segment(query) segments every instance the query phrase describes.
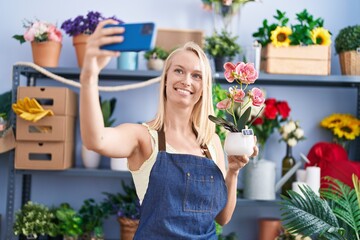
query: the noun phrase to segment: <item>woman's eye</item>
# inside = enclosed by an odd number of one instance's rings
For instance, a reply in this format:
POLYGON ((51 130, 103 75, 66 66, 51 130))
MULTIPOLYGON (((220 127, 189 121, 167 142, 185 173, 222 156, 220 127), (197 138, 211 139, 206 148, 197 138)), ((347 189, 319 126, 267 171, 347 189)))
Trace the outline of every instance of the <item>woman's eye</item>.
POLYGON ((201 80, 202 79, 202 75, 198 74, 193 74, 193 78, 195 78, 197 80, 201 80))
POLYGON ((180 69, 175 69, 175 72, 181 74, 184 72, 180 69))

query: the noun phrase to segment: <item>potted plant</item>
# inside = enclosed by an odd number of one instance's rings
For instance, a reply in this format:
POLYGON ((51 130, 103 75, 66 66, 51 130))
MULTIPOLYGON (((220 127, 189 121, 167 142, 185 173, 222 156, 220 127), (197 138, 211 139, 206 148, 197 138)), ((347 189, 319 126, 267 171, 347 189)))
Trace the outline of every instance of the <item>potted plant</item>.
POLYGON ((162 70, 163 66, 164 66, 164 62, 168 56, 169 54, 167 51, 160 47, 157 47, 157 46, 152 49, 148 51, 145 52, 144 57, 147 61, 147 68, 150 70, 154 70, 158 71, 162 70))
POLYGON ((330 46, 331 42, 331 34, 328 30, 324 28, 324 20, 321 18, 316 18, 305 9, 301 12, 296 14, 296 23, 289 26, 289 19, 284 12, 277 10, 274 17, 278 22, 270 24, 267 19, 263 20, 262 25, 253 35, 256 41, 262 45, 261 61, 261 70, 269 73, 288 74, 297 74, 326 75, 330 74, 330 70, 331 50, 330 46))
POLYGON ((294 234, 301 234, 305 236, 309 236, 313 239, 341 239, 351 240, 360 239, 360 229, 359 225, 360 221, 360 185, 357 174, 353 174, 352 177, 353 186, 349 186, 338 180, 330 177, 325 177, 329 187, 320 189, 320 198, 306 185, 299 187, 303 195, 291 190, 288 191, 289 197, 282 196, 281 206, 281 212, 283 225, 287 232, 294 234))
POLYGON ((62 45, 62 34, 60 30, 53 24, 43 21, 37 20, 33 21, 25 20, 23 25, 26 30, 23 35, 14 35, 13 38, 21 42, 21 44, 27 41, 31 43, 33 59, 34 63, 40 66, 45 67, 57 67, 58 65, 59 58, 62 45))
POLYGON ((342 75, 360 75, 360 25, 349 26, 341 29, 335 39, 335 49, 337 54, 339 54, 339 58, 341 69, 342 75))
POLYGON ((77 240, 78 236, 82 234, 82 230, 81 228, 82 224, 82 220, 81 218, 73 208, 67 203, 62 203, 59 207, 55 209, 55 214, 57 221, 58 233, 64 236, 64 240, 77 240))
MULTIPOLYGON (((108 18, 104 17, 101 13, 94 11, 88 11, 87 16, 80 15, 71 20, 71 18, 66 20, 62 23, 61 27, 69 36, 73 37, 73 44, 75 48, 77 57, 78 65, 80 67, 82 67, 82 63, 84 58, 85 50, 86 43, 88 38, 95 30, 99 22, 108 18)), ((120 23, 124 22, 114 16, 109 18, 116 20, 120 23)))
POLYGON ((228 62, 233 60, 235 56, 241 53, 241 46, 235 41, 239 38, 236 36, 231 36, 231 34, 225 30, 223 30, 219 33, 215 31, 212 36, 205 37, 204 51, 208 54, 214 59, 215 67, 216 72, 223 70, 223 66, 225 62, 228 62))
POLYGON ((82 220, 81 228, 83 233, 82 232, 81 239, 84 240, 104 240, 103 223, 104 219, 108 216, 109 212, 103 203, 96 203, 94 199, 91 198, 84 200, 83 204, 79 210, 79 215, 82 220))
POLYGON ((45 238, 45 240, 48 235, 53 237, 57 235, 57 228, 54 222, 55 218, 54 214, 50 210, 49 208, 42 204, 37 203, 29 201, 20 209, 16 212, 15 216, 15 220, 13 228, 15 235, 22 235, 26 237, 26 239, 38 239, 45 238))
POLYGON ((121 240, 132 240, 137 229, 139 221, 140 215, 140 207, 138 198, 136 192, 135 188, 132 184, 127 186, 122 180, 122 187, 125 193, 116 193, 116 194, 105 192, 102 194, 106 195, 106 199, 104 200, 104 204, 110 213, 111 214, 117 215, 117 219, 120 224, 121 240))
MULTIPOLYGON (((99 98, 101 110, 103 115, 104 122, 104 126, 107 127, 111 127, 115 121, 115 119, 111 119, 112 116, 115 109, 116 103, 116 98, 114 98, 103 100, 101 97, 99 98)), ((83 145, 82 148, 82 157, 83 163, 86 168, 90 168, 93 169, 98 168, 100 164, 101 156, 99 153, 89 150, 83 145)))
POLYGON ((0 107, 0 153, 2 153, 10 150, 14 148, 15 146, 15 138, 10 121, 11 106, 12 100, 12 95, 11 91, 7 91, 0 95, 0 102, 2 103, 0 107))

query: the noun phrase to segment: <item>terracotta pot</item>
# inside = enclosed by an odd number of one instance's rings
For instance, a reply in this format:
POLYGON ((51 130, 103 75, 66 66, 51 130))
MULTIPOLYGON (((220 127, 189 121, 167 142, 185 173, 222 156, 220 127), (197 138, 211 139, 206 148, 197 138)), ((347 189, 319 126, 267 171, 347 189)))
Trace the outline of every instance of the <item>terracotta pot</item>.
POLYGON ((259 240, 273 240, 280 235, 281 231, 281 221, 278 219, 273 219, 269 218, 271 219, 260 219, 259 222, 259 226, 260 230, 259 233, 259 240))
POLYGON ((86 45, 87 41, 90 36, 91 35, 84 34, 80 34, 73 37, 73 46, 75 47, 77 59, 78 65, 81 69, 83 62, 83 60, 85 55, 86 45))
POLYGON ((138 227, 139 221, 140 220, 135 220, 123 217, 120 217, 117 219, 120 224, 120 239, 123 240, 132 240, 138 227))
POLYGON ((37 42, 33 41, 32 43, 31 41, 33 60, 33 62, 38 65, 42 67, 57 67, 61 50, 62 44, 59 42, 51 41, 41 42, 37 42))

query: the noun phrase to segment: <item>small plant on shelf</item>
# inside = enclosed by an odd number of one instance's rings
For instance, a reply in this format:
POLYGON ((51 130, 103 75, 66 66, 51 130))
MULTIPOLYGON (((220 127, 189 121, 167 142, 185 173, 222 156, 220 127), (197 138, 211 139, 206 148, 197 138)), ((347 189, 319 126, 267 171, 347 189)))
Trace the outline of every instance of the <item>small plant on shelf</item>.
POLYGON ((55 215, 58 221, 57 225, 58 227, 59 234, 63 235, 65 240, 70 239, 77 239, 78 236, 82 234, 82 228, 81 230, 82 221, 81 217, 78 214, 68 203, 63 203, 56 209, 55 210, 55 215))

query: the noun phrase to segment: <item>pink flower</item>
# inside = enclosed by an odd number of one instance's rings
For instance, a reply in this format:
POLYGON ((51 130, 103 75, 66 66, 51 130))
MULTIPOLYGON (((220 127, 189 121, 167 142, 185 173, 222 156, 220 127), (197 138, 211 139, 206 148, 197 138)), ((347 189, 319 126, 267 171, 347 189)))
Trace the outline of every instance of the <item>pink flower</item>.
POLYGON ((252 100, 252 102, 254 106, 260 106, 265 102, 265 98, 263 92, 258 88, 254 87, 251 91, 250 95, 252 100))
POLYGON ((256 71, 253 63, 246 63, 240 62, 236 67, 235 71, 241 82, 245 84, 251 84, 255 82, 257 80, 258 76, 258 72, 256 71))
POLYGON ((230 108, 231 104, 231 99, 227 98, 228 99, 225 99, 217 103, 216 107, 220 110, 225 110, 230 108))
POLYGON ((35 35, 35 30, 33 28, 29 28, 29 30, 28 28, 24 35, 24 39, 27 41, 31 42, 34 41, 35 35))
POLYGON ((240 103, 242 103, 244 98, 246 94, 245 93, 242 89, 238 90, 239 89, 235 89, 233 97, 234 97, 234 101, 240 103))
POLYGON ((224 75, 226 79, 229 83, 232 83, 233 82, 235 78, 234 73, 236 67, 233 63, 229 62, 227 62, 224 64, 224 68, 225 70, 224 75))
POLYGON ((61 42, 62 40, 62 35, 61 31, 57 29, 54 25, 50 24, 52 25, 49 25, 48 32, 48 37, 50 41, 61 42))

